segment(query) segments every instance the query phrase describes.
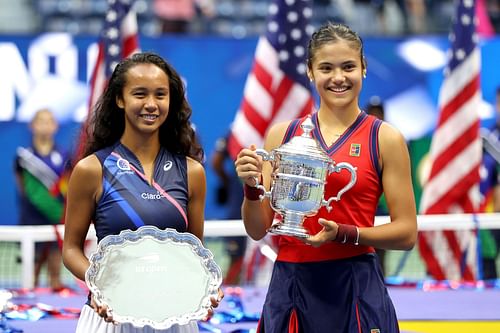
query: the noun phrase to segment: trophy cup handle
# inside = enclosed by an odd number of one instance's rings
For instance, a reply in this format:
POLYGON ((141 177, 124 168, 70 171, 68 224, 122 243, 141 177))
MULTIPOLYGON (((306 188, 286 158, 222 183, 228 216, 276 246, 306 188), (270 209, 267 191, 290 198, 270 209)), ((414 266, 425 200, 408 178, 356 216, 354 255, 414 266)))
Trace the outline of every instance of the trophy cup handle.
POLYGON ((339 201, 342 195, 351 188, 353 187, 356 182, 357 178, 356 173, 356 168, 354 167, 349 163, 345 162, 343 162, 333 165, 333 163, 330 167, 330 172, 335 172, 339 173, 342 169, 347 169, 351 174, 351 178, 348 184, 341 189, 337 194, 336 196, 331 197, 327 200, 323 200, 322 205, 326 207, 329 212, 332 208, 330 205, 332 201, 339 201))
POLYGON ((259 179, 257 177, 253 177, 253 178, 255 181, 255 187, 263 191, 263 194, 259 195, 259 200, 262 201, 263 201, 265 197, 271 198, 271 191, 266 191, 266 188, 262 185, 259 183, 259 179))
MULTIPOLYGON (((258 197, 261 201, 266 197, 271 198, 271 191, 266 191, 266 189, 263 185, 259 184, 259 180, 255 177, 254 176, 255 183, 255 187, 262 190, 263 194, 258 197)), ((264 161, 268 161, 273 162, 274 160, 274 156, 273 154, 269 154, 265 149, 259 149, 261 148, 257 149, 256 148, 256 153, 261 156, 262 156, 263 160, 264 161)))
POLYGON ((261 148, 257 149, 256 148, 256 153, 261 156, 262 156, 264 162, 265 161, 274 161, 274 155, 268 153, 265 149, 259 149, 261 148))

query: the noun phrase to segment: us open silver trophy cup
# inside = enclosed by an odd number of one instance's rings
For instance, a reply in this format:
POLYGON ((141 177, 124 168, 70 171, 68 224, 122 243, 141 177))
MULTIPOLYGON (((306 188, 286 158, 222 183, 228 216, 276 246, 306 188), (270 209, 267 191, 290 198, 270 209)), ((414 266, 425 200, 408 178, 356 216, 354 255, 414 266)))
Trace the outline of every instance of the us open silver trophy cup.
POLYGON ((330 205, 332 201, 339 201, 342 195, 356 183, 356 169, 350 164, 346 162, 336 163, 320 148, 317 142, 312 136, 314 125, 309 117, 300 125, 304 133, 300 136, 295 136, 287 143, 269 153, 263 149, 257 149, 257 154, 261 156, 264 161, 270 161, 273 167, 270 191, 266 191, 264 186, 257 184, 257 188, 263 190, 264 194, 260 196, 260 200, 268 197, 273 210, 282 215, 283 220, 272 225, 268 232, 275 234, 306 238, 310 236, 303 224, 305 217, 316 215, 319 209, 324 205, 329 212, 332 208, 330 205), (324 200, 324 190, 327 176, 333 172, 339 173, 343 169, 347 169, 351 175, 350 181, 336 195, 324 200))

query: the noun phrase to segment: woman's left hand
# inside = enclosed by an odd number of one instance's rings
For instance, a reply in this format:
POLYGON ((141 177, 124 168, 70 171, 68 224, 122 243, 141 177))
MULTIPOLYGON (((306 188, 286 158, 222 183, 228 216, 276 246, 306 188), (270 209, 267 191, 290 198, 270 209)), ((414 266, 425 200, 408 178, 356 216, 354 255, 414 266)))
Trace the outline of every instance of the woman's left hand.
POLYGON ((202 320, 207 321, 213 316, 214 312, 214 309, 217 308, 224 297, 224 294, 221 288, 218 289, 218 294, 217 298, 211 297, 211 305, 208 311, 207 316, 202 320))
POLYGON ((312 235, 307 238, 303 239, 304 242, 315 247, 318 247, 327 242, 333 241, 336 237, 338 232, 338 226, 336 222, 324 219, 325 218, 319 218, 318 221, 323 227, 321 231, 314 235, 312 235))

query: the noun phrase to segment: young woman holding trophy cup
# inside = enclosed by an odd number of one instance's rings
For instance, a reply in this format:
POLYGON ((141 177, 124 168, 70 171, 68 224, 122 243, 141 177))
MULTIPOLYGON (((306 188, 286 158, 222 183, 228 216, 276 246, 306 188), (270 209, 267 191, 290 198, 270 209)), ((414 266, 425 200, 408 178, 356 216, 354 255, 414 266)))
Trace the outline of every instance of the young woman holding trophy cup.
MULTIPOLYGON (((180 233, 190 233, 202 241, 203 237, 206 185, 205 174, 201 161, 203 153, 190 122, 191 109, 186 99, 183 84, 179 75, 164 59, 154 53, 138 53, 121 61, 115 68, 107 86, 93 113, 89 126, 90 130, 82 158, 77 164, 72 173, 69 184, 65 235, 63 251, 64 264, 78 279, 85 280, 90 264, 83 247, 90 223, 94 223, 99 243, 107 236, 120 234, 125 230, 135 230, 144 225, 173 229, 180 233)), ((90 294, 87 304, 83 307, 76 332, 120 333, 137 332, 199 332, 196 321, 157 330, 147 326, 137 327, 128 323, 116 324, 107 306, 96 302, 98 295, 90 294)), ((131 281, 132 286, 144 284, 136 271, 126 271, 140 281, 131 281)), ((216 307, 223 295, 219 288, 219 296, 211 299, 211 306, 216 307)), ((177 299, 161 299, 161 302, 183 303, 180 295, 177 299)), ((114 261, 110 266, 117 270, 127 263, 114 261)), ((127 278, 117 274, 110 284, 114 284, 127 278)), ((142 296, 133 294, 133 290, 127 290, 121 294, 130 293, 129 298, 142 296)), ((160 310, 163 305, 150 301, 160 310)), ((150 285, 157 291, 163 286, 150 285)), ((130 305, 134 312, 135 303, 130 305)), ((208 315, 213 311, 210 307, 208 315)))
MULTIPOLYGON (((280 235, 278 253, 257 333, 300 332, 314 333, 399 332, 395 310, 384 284, 384 278, 374 249, 409 250, 415 245, 417 234, 416 211, 412 188, 409 156, 403 136, 392 126, 365 113, 359 106, 359 95, 366 72, 366 66, 361 38, 344 24, 328 23, 321 27, 313 34, 308 46, 307 75, 317 91, 320 99, 319 109, 308 120, 302 119, 273 125, 268 132, 264 146, 265 152, 297 151, 300 156, 301 147, 282 148, 311 129, 307 123, 313 123, 312 136, 332 161, 352 165, 355 170, 355 183, 339 198, 339 194, 354 177, 350 170, 341 170, 327 175, 324 190, 324 198, 335 197, 334 201, 320 208, 312 216, 306 212, 303 227, 308 233, 307 237, 280 235), (377 204, 384 191, 390 213, 390 223, 374 226, 377 204)), ((282 155, 268 163, 266 154, 253 145, 240 151, 235 164, 238 175, 244 183, 245 197, 242 206, 242 215, 247 233, 255 240, 263 238, 269 230, 274 233, 276 208, 284 194, 288 201, 298 201, 312 193, 317 179, 305 185, 304 171, 290 176, 276 170, 276 164, 283 162, 282 155), (287 177, 297 180, 292 186, 279 187, 287 177), (263 185, 268 192, 256 186, 256 180, 263 185)), ((308 162, 299 162, 298 170, 308 162)))

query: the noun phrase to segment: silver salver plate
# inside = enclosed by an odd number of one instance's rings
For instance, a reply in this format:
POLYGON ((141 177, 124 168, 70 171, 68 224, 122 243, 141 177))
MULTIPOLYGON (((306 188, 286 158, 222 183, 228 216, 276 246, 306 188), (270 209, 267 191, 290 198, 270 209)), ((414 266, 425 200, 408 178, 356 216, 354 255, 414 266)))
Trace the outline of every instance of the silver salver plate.
POLYGON ((221 269, 214 260, 211 251, 204 247, 199 239, 190 233, 180 233, 173 229, 161 230, 153 226, 143 226, 134 231, 126 230, 117 235, 108 235, 100 241, 95 252, 90 257, 90 265, 85 275, 86 283, 98 305, 107 305, 115 321, 119 323, 129 323, 137 327, 151 326, 156 329, 166 329, 175 324, 181 325, 205 318, 211 305, 211 297, 217 298, 222 281, 221 269))

